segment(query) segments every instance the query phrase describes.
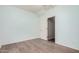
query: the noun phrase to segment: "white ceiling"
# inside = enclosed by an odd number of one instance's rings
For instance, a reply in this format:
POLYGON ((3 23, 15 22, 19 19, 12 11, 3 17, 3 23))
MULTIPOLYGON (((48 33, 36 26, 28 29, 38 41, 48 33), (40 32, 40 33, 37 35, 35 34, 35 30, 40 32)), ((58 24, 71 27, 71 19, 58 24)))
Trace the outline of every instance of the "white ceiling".
POLYGON ((32 12, 37 13, 43 10, 47 10, 54 7, 54 5, 17 5, 16 7, 26 10, 32 12))

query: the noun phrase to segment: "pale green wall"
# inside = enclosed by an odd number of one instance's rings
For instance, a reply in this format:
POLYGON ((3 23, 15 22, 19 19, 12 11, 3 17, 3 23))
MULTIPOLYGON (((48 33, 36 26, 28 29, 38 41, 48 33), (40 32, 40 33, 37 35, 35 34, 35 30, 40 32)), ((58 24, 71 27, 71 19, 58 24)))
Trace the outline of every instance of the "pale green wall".
MULTIPOLYGON (((27 12, 24 11, 20 9, 14 7, 4 6, 6 7, 1 6, 3 7, 0 6, 0 44, 5 44, 13 42, 20 41, 25 38, 28 37, 39 37, 40 33, 40 20, 39 17, 34 14, 27 11, 27 12)), ((47 29, 46 31, 47 22, 46 22, 48 17, 55 16, 56 16, 55 24, 56 32, 56 43, 70 47, 75 49, 79 49, 79 6, 56 6, 55 8, 50 10, 45 13, 45 15, 42 15, 41 20, 44 20, 42 21, 41 21, 43 25, 41 25, 41 28, 43 28, 41 31, 42 31, 41 34, 43 36, 40 36, 46 39, 47 35, 47 29)))
POLYGON ((0 31, 2 36, 1 35, 0 42, 2 44, 7 44, 21 41, 23 40, 27 40, 27 38, 35 38, 33 37, 39 38, 40 28, 40 20, 36 14, 26 11, 25 11, 21 9, 10 6, 0 6, 0 29, 1 27, 0 31), (2 32, 1 30, 2 28, 2 32))
POLYGON ((79 49, 79 6, 59 6, 55 8, 56 14, 56 42, 59 44, 67 46, 72 48, 79 49))
POLYGON ((55 20, 55 36, 56 40, 55 38, 57 44, 59 44, 70 47, 75 49, 79 49, 79 6, 64 6, 60 5, 62 6, 55 6, 55 8, 53 8, 47 11, 46 11, 45 15, 44 12, 42 16, 40 14, 41 18, 41 24, 42 22, 41 27, 42 31, 41 32, 41 38, 45 39, 46 41, 47 39, 46 40, 47 37, 47 27, 48 29, 47 24, 47 19, 50 17, 55 16, 56 17, 55 20))

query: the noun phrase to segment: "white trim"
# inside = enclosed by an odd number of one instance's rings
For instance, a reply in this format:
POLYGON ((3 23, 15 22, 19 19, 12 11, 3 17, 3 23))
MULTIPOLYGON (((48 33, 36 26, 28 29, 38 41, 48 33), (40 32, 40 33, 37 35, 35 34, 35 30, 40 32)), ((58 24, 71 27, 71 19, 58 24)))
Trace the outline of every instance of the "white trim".
POLYGON ((62 43, 56 42, 54 43, 64 46, 77 50, 79 50, 79 48, 75 48, 62 43))
POLYGON ((19 40, 8 42, 3 43, 2 45, 5 45, 15 43, 24 41, 29 40, 36 39, 37 38, 41 38, 39 37, 29 37, 19 40))

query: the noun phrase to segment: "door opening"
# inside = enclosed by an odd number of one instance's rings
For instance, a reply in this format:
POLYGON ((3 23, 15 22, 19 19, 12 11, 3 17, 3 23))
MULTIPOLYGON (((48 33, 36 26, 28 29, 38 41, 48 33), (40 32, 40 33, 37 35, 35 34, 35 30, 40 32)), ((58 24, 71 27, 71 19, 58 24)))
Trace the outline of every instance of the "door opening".
POLYGON ((48 37, 48 41, 52 41, 55 42, 55 16, 53 17, 48 18, 48 36, 47 39, 48 37))

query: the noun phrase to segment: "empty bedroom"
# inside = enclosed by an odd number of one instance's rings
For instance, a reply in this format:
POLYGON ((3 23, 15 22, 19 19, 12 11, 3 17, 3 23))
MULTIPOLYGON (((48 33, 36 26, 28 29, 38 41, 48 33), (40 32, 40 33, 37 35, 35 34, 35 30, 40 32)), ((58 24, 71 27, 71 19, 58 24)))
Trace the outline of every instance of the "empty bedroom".
POLYGON ((64 5, 0 5, 0 53, 79 53, 79 6, 77 5, 69 5, 71 6, 67 5, 68 6, 64 5))

